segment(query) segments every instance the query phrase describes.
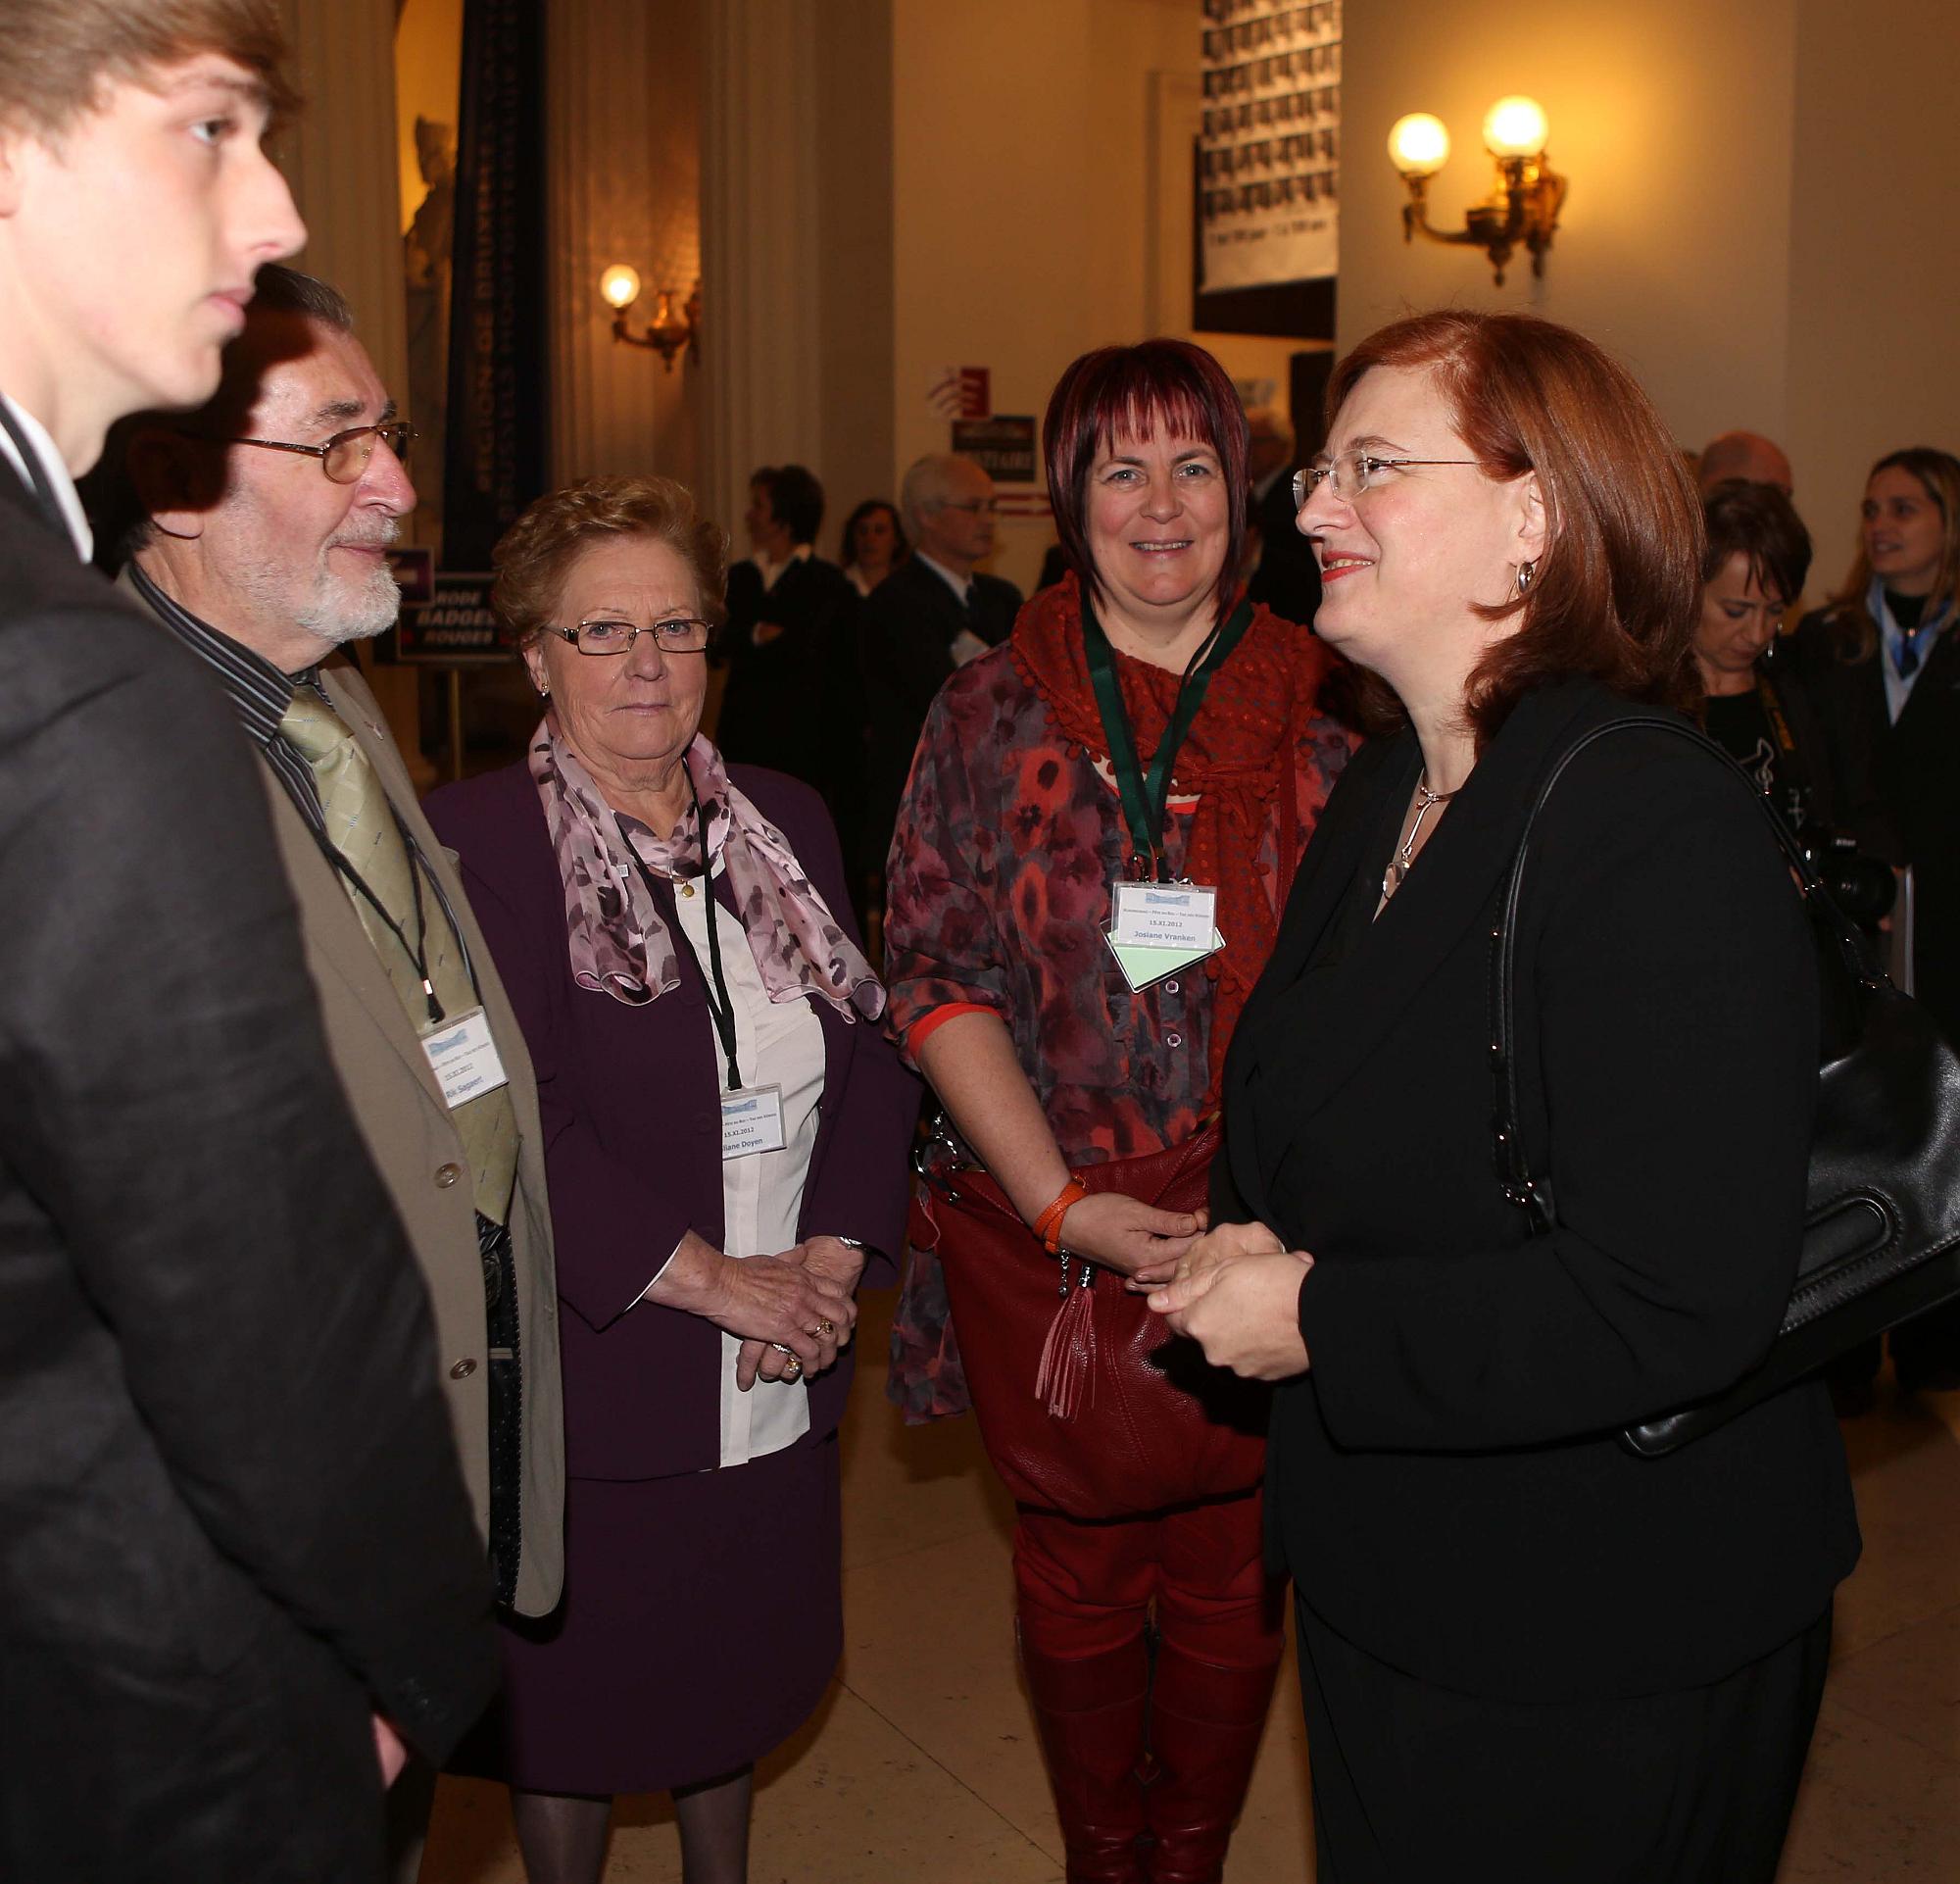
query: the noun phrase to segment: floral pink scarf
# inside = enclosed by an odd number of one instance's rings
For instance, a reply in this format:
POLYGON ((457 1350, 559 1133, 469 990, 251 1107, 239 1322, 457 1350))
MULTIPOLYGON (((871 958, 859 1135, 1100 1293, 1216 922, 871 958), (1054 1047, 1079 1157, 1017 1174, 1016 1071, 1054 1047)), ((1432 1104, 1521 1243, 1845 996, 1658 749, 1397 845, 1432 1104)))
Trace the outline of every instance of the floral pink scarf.
POLYGON ((690 817, 665 838, 611 808, 548 713, 530 742, 529 769, 538 788, 564 884, 570 966, 578 986, 640 1006, 680 985, 675 946, 633 859, 636 855, 651 874, 670 880, 702 876, 714 858, 723 865, 757 967, 771 1001, 780 1005, 809 995, 824 999, 848 1020, 879 1017, 887 993, 806 874, 786 839, 730 781, 720 754, 698 734, 685 758, 700 797, 708 861, 690 817))

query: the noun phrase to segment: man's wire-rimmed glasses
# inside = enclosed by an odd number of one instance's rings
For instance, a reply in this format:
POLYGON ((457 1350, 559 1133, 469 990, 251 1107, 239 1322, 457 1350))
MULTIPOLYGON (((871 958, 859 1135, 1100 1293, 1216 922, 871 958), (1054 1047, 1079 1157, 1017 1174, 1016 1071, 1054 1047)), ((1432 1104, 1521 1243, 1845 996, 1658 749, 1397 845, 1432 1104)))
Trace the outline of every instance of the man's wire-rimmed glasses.
POLYGON ((1474 466, 1477 460, 1427 460, 1386 457, 1357 448, 1318 462, 1293 473, 1292 485, 1296 511, 1302 510, 1323 481, 1330 481, 1337 496, 1349 500, 1370 488, 1377 474, 1382 471, 1414 466, 1474 466))
POLYGON ((367 471, 377 440, 385 442, 398 461, 406 464, 416 432, 415 426, 407 421, 393 421, 342 430, 318 445, 247 437, 220 438, 214 441, 225 445, 240 445, 318 457, 328 479, 339 484, 356 484, 367 471))

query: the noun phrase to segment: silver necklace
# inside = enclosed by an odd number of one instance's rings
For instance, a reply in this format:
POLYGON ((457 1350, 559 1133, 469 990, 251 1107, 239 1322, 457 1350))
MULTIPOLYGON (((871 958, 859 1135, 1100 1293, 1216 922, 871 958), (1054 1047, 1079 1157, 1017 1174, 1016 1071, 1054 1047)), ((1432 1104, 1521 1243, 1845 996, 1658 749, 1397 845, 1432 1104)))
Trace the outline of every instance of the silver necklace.
POLYGON ((1452 799, 1460 788, 1447 792, 1434 792, 1427 786, 1426 768, 1417 781, 1415 812, 1406 835, 1392 858, 1383 878, 1381 891, 1383 903, 1387 902, 1400 886, 1412 867, 1415 847, 1426 817, 1432 809, 1452 799))

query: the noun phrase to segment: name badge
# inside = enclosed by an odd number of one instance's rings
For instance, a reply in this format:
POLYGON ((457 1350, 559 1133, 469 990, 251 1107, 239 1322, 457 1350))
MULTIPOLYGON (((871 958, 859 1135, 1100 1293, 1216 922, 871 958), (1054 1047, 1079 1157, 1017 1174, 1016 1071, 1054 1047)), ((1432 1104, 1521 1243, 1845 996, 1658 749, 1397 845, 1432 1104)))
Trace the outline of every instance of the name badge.
POLYGON ((723 1162, 784 1149, 785 1142, 780 1085, 744 1088, 722 1094, 720 1102, 723 1162))
POLYGON ((1208 948, 1200 951, 1119 943, 1111 931, 1104 931, 1104 939, 1132 991, 1140 993, 1149 986, 1200 963, 1209 955, 1224 946, 1223 936, 1214 928, 1208 948))
POLYGON ((483 1010, 479 1007, 457 1016, 423 1037, 422 1044, 447 1105, 452 1110, 508 1084, 508 1077, 483 1010))
POLYGON ((1118 946, 1210 952, 1213 942, 1217 890, 1203 885, 1126 882, 1113 886, 1113 918, 1109 933, 1118 946))

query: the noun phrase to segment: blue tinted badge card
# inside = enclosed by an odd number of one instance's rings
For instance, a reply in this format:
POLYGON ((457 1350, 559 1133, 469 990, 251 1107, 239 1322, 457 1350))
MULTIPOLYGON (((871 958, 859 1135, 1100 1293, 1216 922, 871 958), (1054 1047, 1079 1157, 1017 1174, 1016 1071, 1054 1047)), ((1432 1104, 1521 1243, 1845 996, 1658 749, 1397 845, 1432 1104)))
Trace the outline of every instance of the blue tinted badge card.
POLYGON ((447 1106, 452 1110, 506 1085, 509 1081, 483 1010, 479 1007, 460 1015, 423 1037, 422 1045, 447 1106))
POLYGON ((724 1162, 784 1149, 785 1141, 780 1085, 747 1087, 721 1095, 721 1115, 722 1155, 724 1162))
POLYGON ((1206 955, 1214 946, 1217 889, 1185 883, 1122 882, 1112 889, 1112 920, 1109 932, 1115 945, 1125 948, 1173 949, 1206 955))

